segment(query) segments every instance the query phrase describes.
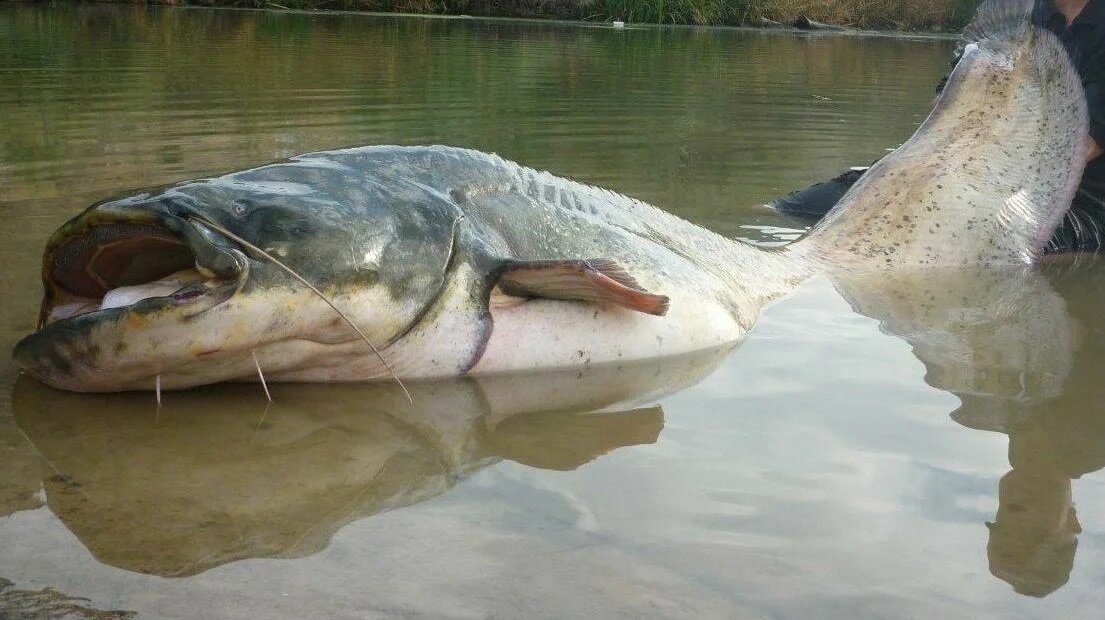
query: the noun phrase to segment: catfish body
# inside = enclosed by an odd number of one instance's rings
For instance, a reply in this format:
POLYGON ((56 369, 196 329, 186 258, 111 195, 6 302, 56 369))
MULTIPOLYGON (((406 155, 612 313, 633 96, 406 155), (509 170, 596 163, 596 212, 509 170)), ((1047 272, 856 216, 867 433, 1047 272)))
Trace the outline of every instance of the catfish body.
POLYGON ((1028 23, 1029 0, 988 1, 967 33, 972 43, 929 119, 905 145, 875 165, 807 239, 776 251, 731 241, 635 199, 533 170, 485 153, 446 147, 366 147, 307 154, 266 166, 94 205, 55 232, 43 258, 44 297, 39 330, 18 343, 13 356, 28 373, 55 387, 80 391, 171 389, 264 376, 270 381, 355 381, 547 370, 650 359, 733 345, 749 331, 762 307, 819 271, 883 270, 886 274, 934 267, 1031 264, 1070 202, 1085 160, 1086 111, 1080 83, 1058 40, 1028 23))

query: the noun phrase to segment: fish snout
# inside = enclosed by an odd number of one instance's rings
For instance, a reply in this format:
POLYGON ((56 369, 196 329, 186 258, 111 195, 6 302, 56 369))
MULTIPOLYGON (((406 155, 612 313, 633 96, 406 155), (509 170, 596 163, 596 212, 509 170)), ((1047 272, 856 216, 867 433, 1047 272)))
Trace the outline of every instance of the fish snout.
POLYGON ((15 346, 12 353, 12 359, 24 372, 43 383, 55 388, 80 391, 94 391, 89 388, 96 382, 88 380, 96 374, 95 370, 100 364, 102 350, 88 334, 50 333, 37 332, 26 337, 15 346))

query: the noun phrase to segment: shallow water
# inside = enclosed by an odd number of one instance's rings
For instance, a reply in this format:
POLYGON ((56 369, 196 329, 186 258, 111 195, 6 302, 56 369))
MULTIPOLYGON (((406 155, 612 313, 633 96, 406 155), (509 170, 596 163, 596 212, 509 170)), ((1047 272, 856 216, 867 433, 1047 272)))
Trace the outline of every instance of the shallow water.
MULTIPOLYGON (((275 386, 271 408, 256 386, 227 386, 167 395, 159 412, 149 394, 78 396, 45 389, 0 362, 0 579, 0 615, 79 607, 134 611, 141 617, 579 617, 1095 617, 1105 602, 1105 440, 1102 267, 1059 260, 1041 273, 939 273, 929 281, 814 281, 767 311, 740 350, 591 373, 416 385, 414 409, 390 386, 275 386)), ((625 30, 520 22, 109 7, 53 8, 0 5, 0 286, 0 348, 7 350, 32 326, 38 305, 38 257, 48 233, 88 203, 130 189, 245 167, 303 151, 365 143, 444 143, 473 147, 637 196, 725 234, 756 239, 797 225, 758 206, 775 195, 872 160, 907 137, 922 118, 954 44, 946 40, 677 29, 625 30)))

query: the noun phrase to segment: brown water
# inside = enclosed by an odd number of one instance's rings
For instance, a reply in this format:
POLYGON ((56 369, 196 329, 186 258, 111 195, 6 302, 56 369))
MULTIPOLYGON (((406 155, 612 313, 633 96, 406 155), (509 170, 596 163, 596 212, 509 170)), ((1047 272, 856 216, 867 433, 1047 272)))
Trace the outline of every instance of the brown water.
MULTIPOLYGON (((1105 381, 1105 269, 1062 260, 1039 273, 960 273, 893 282, 815 282, 768 310, 741 349, 619 370, 414 386, 415 408, 390 386, 276 386, 271 407, 256 386, 227 386, 167 395, 159 412, 150 394, 83 396, 53 392, 19 376, 9 361, 0 362, 0 579, 0 616, 90 609, 135 611, 142 617, 783 617, 787 618, 1098 617, 1105 602, 1105 381)), ((922 118, 954 44, 948 40, 778 34, 729 30, 615 29, 545 23, 111 7, 50 8, 0 5, 0 349, 8 350, 32 326, 38 302, 38 255, 49 232, 90 202, 126 190, 258 164, 294 153, 351 144, 442 143, 474 147, 637 196, 725 234, 752 238, 798 226, 758 206, 775 195, 873 159, 908 136, 922 118)))

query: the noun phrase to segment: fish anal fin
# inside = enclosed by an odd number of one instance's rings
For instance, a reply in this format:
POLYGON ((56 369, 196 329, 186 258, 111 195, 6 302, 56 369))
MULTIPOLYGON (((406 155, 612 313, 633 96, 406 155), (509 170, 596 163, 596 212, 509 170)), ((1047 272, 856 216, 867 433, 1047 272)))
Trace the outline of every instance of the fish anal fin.
POLYGON ((662 316, 668 312, 669 297, 651 293, 643 289, 632 276, 614 261, 603 259, 579 260, 514 261, 508 264, 500 275, 499 286, 504 294, 521 297, 570 300, 610 304, 651 315, 662 316))

